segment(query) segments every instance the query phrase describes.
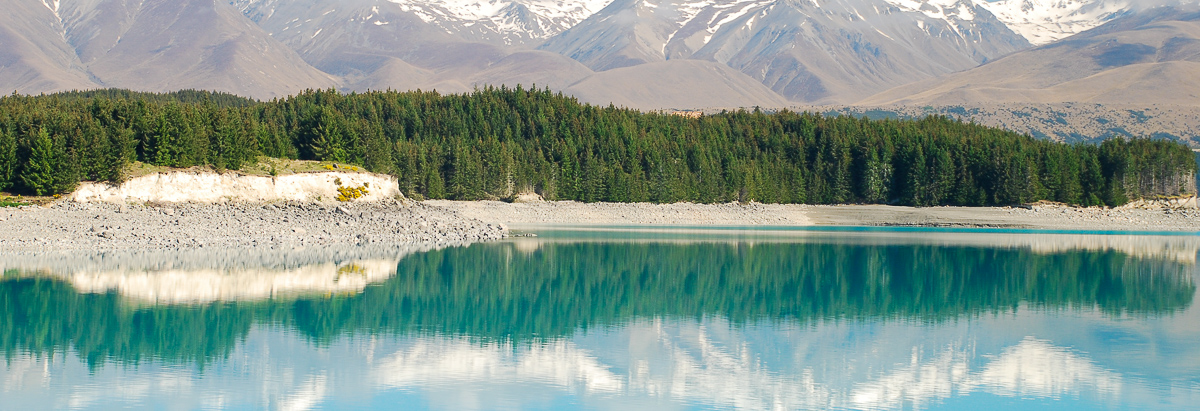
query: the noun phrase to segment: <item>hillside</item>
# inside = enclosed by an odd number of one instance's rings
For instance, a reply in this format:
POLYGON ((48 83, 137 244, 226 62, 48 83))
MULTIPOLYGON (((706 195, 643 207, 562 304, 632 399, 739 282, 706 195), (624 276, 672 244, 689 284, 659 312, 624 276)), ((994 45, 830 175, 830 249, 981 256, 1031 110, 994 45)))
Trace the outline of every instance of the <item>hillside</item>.
POLYGON ((958 105, 1088 103, 1092 104, 1197 106, 1200 102, 1200 6, 1162 7, 1117 19, 1097 28, 1048 45, 1017 53, 970 70, 935 79, 918 82, 887 91, 854 103, 866 106, 897 105, 958 105))
POLYGON ((293 51, 284 46, 227 4, 210 0, 145 0, 53 1, 0 0, 6 12, 0 18, 0 56, 8 56, 0 60, 0 86, 26 94, 111 87, 150 91, 174 91, 184 89, 216 90, 261 99, 267 99, 292 94, 307 88, 336 86, 334 78, 311 67, 293 51))
POLYGON ((940 115, 1060 142, 1092 142, 1114 137, 1136 138, 1151 137, 1182 141, 1194 147, 1200 146, 1200 106, 1093 104, 1059 103, 1053 104, 1002 103, 997 104, 907 106, 807 106, 795 108, 835 115, 865 116, 872 118, 918 119, 933 115, 940 115))
MULTIPOLYGON (((968 0, 913 2, 874 0, 793 1, 721 0, 695 3, 673 0, 616 0, 599 12, 542 44, 539 48, 574 58, 597 72, 679 59, 713 61, 729 66, 764 84, 787 100, 802 102, 851 102, 888 88, 965 69, 1029 46, 1028 42, 995 19, 989 12, 968 0)), ((703 90, 707 83, 684 77, 692 86, 703 90)))

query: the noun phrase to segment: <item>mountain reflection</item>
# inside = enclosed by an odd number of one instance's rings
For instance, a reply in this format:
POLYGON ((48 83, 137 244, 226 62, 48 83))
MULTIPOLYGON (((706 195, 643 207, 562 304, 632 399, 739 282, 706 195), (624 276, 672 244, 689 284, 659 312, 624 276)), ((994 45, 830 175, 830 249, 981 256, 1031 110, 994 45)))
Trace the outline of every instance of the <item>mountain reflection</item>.
MULTIPOLYGON (((107 361, 136 362, 151 360, 204 363, 227 357, 256 324, 283 326, 315 342, 328 343, 341 336, 367 334, 460 336, 481 344, 518 344, 552 340, 599 327, 611 327, 646 318, 720 318, 734 325, 751 323, 818 324, 833 320, 941 322, 979 315, 1032 310, 1096 310, 1110 316, 1156 316, 1188 308, 1195 294, 1194 263, 1177 247, 1148 247, 1152 250, 1170 249, 1169 255, 1131 253, 1128 248, 1090 249, 1082 247, 1002 246, 930 241, 821 240, 794 241, 503 242, 425 250, 390 250, 367 255, 302 253, 283 259, 308 259, 303 264, 250 256, 237 263, 201 256, 181 257, 182 262, 134 264, 130 261, 158 261, 109 256, 84 262, 57 259, 43 267, 31 262, 6 271, 0 283, 0 341, 7 356, 75 351, 93 365, 107 361)), ((619 387, 620 382, 594 371, 585 384, 590 387, 619 387)), ((869 391, 864 397, 890 397, 886 383, 869 391)), ((419 356, 394 360, 408 365, 430 360, 419 356)), ((553 346, 541 355, 570 355, 553 346)), ((573 369, 586 371, 589 366, 581 361, 573 369)))

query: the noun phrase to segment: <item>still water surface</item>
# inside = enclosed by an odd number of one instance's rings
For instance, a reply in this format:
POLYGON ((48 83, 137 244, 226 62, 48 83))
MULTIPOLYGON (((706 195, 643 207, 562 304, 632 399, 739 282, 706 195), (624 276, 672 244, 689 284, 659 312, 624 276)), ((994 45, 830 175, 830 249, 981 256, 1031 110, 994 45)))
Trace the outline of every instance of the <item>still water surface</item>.
POLYGON ((394 248, 24 256, 6 258, 0 286, 0 409, 495 409, 1190 409, 1200 402, 1200 312, 1196 306, 1200 237, 932 231, 819 232, 799 231, 540 231, 540 237, 466 246, 425 249, 394 248))

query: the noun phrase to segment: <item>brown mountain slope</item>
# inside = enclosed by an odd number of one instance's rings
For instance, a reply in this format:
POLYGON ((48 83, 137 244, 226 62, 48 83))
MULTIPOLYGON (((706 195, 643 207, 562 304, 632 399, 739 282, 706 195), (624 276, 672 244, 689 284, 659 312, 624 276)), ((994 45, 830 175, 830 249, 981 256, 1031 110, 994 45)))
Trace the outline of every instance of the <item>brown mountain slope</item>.
POLYGON ((95 86, 77 58, 75 52, 66 42, 64 28, 52 9, 36 1, 0 0, 0 56, 0 92, 6 93, 14 91, 27 94, 91 88, 95 86))
POLYGON ((792 107, 796 111, 810 111, 834 115, 847 115, 856 117, 920 119, 930 115, 941 115, 1042 138, 1067 142, 1095 141, 1115 137, 1140 138, 1147 137, 1172 139, 1184 141, 1195 147, 1200 146, 1200 106, 1193 105, 1187 106, 1160 104, 1149 106, 1142 104, 1134 105, 1074 103, 1035 104, 1024 103, 991 104, 956 106, 927 105, 923 106, 808 106, 792 107))
POLYGON ((304 2, 269 2, 268 13, 254 7, 247 8, 249 17, 286 45, 296 50, 307 62, 324 71, 347 79, 347 88, 352 90, 411 89, 437 90, 444 93, 469 91, 476 86, 506 84, 512 86, 534 84, 562 89, 592 74, 591 70, 570 58, 550 52, 512 49, 485 42, 465 41, 424 22, 416 15, 403 9, 397 3, 368 1, 315 0, 304 2))
POLYGON ((62 1, 0 0, 0 63, 0 88, 29 94, 74 89, 113 87, 145 91, 172 91, 191 88, 222 91, 262 99, 288 95, 307 88, 333 87, 339 84, 334 78, 308 65, 296 53, 272 38, 228 3, 215 0, 66 0, 62 1))
POLYGON ((782 107, 788 105, 787 101, 754 79, 723 64, 696 60, 669 60, 609 70, 597 73, 570 87, 567 91, 585 102, 604 105, 610 103, 620 106, 641 109, 680 109, 762 107, 782 107))
POLYGON ((722 63, 754 78, 790 101, 809 103, 849 103, 899 85, 976 67, 983 62, 1030 47, 1029 43, 971 0, 916 2, 905 7, 892 0, 788 0, 766 1, 716 0, 698 3, 686 0, 615 0, 600 12, 542 44, 539 48, 569 56, 598 71, 674 59, 695 59, 722 63))
POLYGON ((333 78, 308 65, 294 52, 272 38, 227 3, 210 0, 148 0, 141 5, 115 44, 88 64, 90 71, 104 86, 156 91, 166 91, 192 88, 217 90, 262 99, 284 96, 308 88, 333 87, 339 84, 333 78))
POLYGON ((1049 45, 1011 55, 971 70, 895 88, 860 101, 858 105, 959 105, 1009 103, 1084 103, 1148 105, 1153 104, 1200 105, 1200 11, 1194 8, 1164 8, 1153 9, 1114 21, 1092 30, 1049 45))

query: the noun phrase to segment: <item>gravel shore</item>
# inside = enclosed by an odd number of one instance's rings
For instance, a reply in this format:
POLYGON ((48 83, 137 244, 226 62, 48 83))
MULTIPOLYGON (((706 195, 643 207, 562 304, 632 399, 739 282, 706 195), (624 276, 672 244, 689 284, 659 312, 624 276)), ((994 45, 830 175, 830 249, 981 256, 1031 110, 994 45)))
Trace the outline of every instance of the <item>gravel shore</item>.
POLYGON ((383 243, 401 244, 473 242, 504 238, 505 227, 462 217, 451 210, 420 204, 388 200, 383 202, 334 204, 301 203, 255 204, 248 203, 204 204, 123 205, 61 201, 47 206, 28 206, 16 208, 0 208, 0 250, 8 252, 62 250, 153 249, 188 249, 204 247, 277 247, 338 246, 383 243))
POLYGON ((466 243, 499 239, 507 235, 507 228, 533 228, 550 225, 780 226, 897 226, 1017 228, 1063 230, 1167 231, 1200 231, 1200 209, 1114 209, 1037 206, 1026 208, 994 207, 941 207, 919 208, 872 205, 823 206, 750 204, 631 204, 552 202, 509 203, 494 201, 442 201, 406 202, 390 200, 380 202, 336 204, 299 203, 252 204, 248 203, 129 205, 61 201, 47 206, 0 208, 0 252, 42 252, 54 250, 165 250, 232 247, 280 247, 357 246, 367 244, 435 244, 466 243))

